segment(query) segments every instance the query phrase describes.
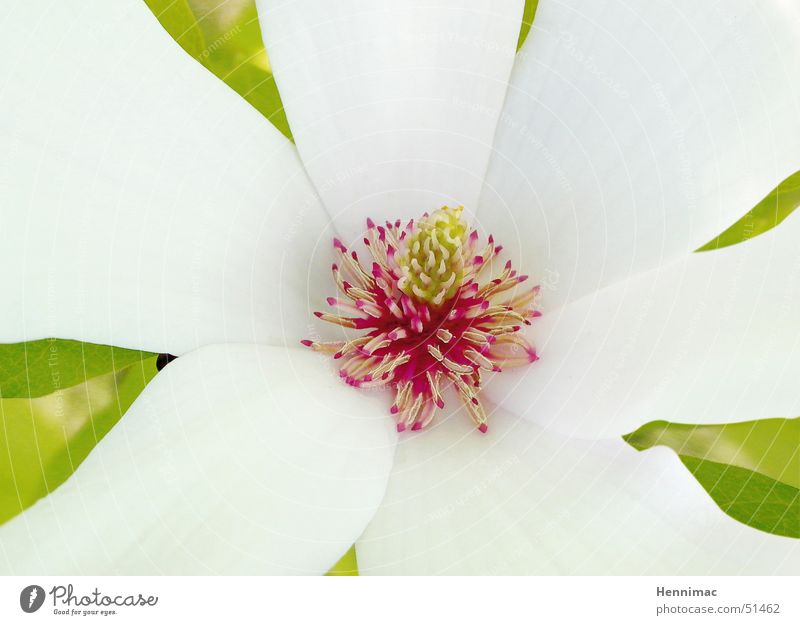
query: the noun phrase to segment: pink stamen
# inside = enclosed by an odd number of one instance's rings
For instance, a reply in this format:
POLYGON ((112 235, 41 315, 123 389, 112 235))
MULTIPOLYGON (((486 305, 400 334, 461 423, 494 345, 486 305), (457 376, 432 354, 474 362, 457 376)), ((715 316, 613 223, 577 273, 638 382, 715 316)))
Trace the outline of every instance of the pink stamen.
MULTIPOLYGON (((431 422, 436 411, 444 409, 443 390, 448 384, 454 387, 479 432, 488 432, 487 416, 479 399, 482 372, 498 373, 507 367, 527 365, 539 359, 536 351, 518 332, 541 314, 534 306, 539 287, 524 289, 514 288, 529 279, 527 275, 518 275, 508 260, 499 275, 485 279, 480 278, 490 264, 486 259, 493 259, 502 249, 490 234, 485 248, 479 249, 476 229, 463 236, 460 251, 455 257, 463 264, 454 287, 438 299, 414 293, 402 282, 408 278, 407 254, 414 240, 419 247, 419 230, 429 217, 415 222, 386 222, 385 227, 368 218, 365 242, 371 260, 365 264, 337 238, 332 241, 340 261, 330 266, 342 297, 327 297, 326 303, 335 308, 331 313, 313 312, 316 317, 355 332, 350 340, 323 343, 305 339, 300 344, 330 355, 340 363, 339 375, 347 384, 357 388, 388 387, 394 389, 395 397, 389 412, 395 417, 397 432, 424 430, 431 422)), ((441 258, 453 258, 452 249, 449 254, 419 265, 443 268, 417 279, 430 280, 445 271, 441 258)))

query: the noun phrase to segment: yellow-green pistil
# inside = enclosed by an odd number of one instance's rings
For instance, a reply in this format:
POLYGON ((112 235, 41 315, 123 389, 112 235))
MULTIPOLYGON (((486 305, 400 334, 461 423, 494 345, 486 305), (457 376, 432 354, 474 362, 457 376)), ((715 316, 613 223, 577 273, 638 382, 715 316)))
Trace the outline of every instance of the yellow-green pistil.
POLYGON ((468 234, 467 226, 461 218, 463 207, 443 207, 417 221, 410 235, 404 252, 399 259, 399 265, 402 272, 398 285, 403 292, 417 300, 438 306, 452 298, 461 285, 464 274, 464 263, 463 250, 468 234))

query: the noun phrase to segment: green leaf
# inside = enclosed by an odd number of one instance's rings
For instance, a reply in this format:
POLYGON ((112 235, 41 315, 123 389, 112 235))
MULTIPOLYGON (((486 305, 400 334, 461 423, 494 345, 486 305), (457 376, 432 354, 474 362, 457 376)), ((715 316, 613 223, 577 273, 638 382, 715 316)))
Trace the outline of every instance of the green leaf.
POLYGON ((154 13, 161 24, 183 49, 195 58, 200 58, 206 48, 205 37, 188 0, 144 0, 146 4, 154 13))
POLYGON ((759 473, 733 466, 690 457, 681 456, 681 460, 721 509, 732 518, 757 529, 773 534, 796 538, 800 538, 800 489, 767 477, 759 473))
POLYGON ((23 343, 0 345, 0 398, 38 397, 74 386, 94 377, 118 370, 154 356, 152 353, 62 339, 44 339, 23 343))
POLYGON ((792 213, 800 204, 800 170, 784 180, 751 210, 743 217, 719 236, 697 250, 699 252, 709 251, 733 245, 747 240, 764 233, 778 225, 792 213))
POLYGON ((622 437, 637 450, 644 450, 659 445, 670 447, 722 510, 733 518, 752 527, 774 534, 800 538, 800 418, 790 419, 777 418, 719 425, 696 425, 653 421, 622 437))
POLYGON ((210 3, 202 0, 144 0, 165 29, 184 50, 243 97, 291 141, 292 136, 280 97, 263 43, 254 0, 230 0, 210 3))
POLYGON ((517 52, 521 49, 531 29, 535 16, 538 5, 538 0, 525 0, 525 4, 523 14, 521 28, 517 45, 517 52))
POLYGON ((326 575, 329 576, 359 576, 355 546, 352 546, 332 568, 326 575))
POLYGON ((0 524, 16 515, 65 481, 118 420, 156 373, 156 357, 152 356, 115 371, 96 377, 68 388, 63 388, 43 397, 0 399, 0 511, 0 524))

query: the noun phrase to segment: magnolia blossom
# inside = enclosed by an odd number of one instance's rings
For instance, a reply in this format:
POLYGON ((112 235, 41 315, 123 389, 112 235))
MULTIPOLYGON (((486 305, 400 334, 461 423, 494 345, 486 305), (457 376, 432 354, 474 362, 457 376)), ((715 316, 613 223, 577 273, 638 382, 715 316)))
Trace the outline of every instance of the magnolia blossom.
POLYGON ((264 38, 297 147, 238 96, 177 47, 140 0, 43 3, 15 0, 4 5, 0 94, 3 302, 0 341, 13 342, 52 336, 177 354, 64 485, 0 528, 0 571, 14 574, 167 573, 323 573, 355 542, 361 573, 508 573, 753 574, 800 572, 797 541, 760 532, 726 517, 669 450, 635 452, 619 436, 650 420, 711 423, 800 414, 800 306, 799 217, 747 243, 711 253, 691 253, 733 223, 800 164, 800 100, 795 73, 800 61, 800 17, 792 1, 736 1, 703 6, 689 0, 637 3, 540 0, 534 29, 516 54, 523 0, 262 0, 258 4, 264 38), (457 219, 505 248, 491 260, 490 279, 509 261, 541 288, 519 333, 539 358, 516 369, 481 373, 483 421, 463 409, 456 379, 442 384, 436 414, 391 416, 392 394, 381 388, 354 389, 340 379, 338 361, 300 345, 350 341, 358 333, 314 318, 335 294, 333 238, 364 257, 365 224, 406 223, 444 207, 464 207, 457 219))

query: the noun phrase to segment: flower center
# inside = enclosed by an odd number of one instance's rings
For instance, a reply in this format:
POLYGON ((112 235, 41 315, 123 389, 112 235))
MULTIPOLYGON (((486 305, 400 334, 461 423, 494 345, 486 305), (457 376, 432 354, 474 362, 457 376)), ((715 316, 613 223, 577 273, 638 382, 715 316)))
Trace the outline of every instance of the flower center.
POLYGON ((368 218, 365 242, 373 261, 367 271, 356 251, 348 250, 340 240, 334 239, 336 261, 331 268, 341 297, 328 297, 328 304, 335 309, 334 313, 315 312, 320 319, 354 330, 358 335, 346 341, 324 342, 305 340, 301 343, 341 361, 340 376, 350 385, 360 388, 387 386, 396 391, 391 411, 397 422, 398 431, 422 429, 431 423, 437 408, 444 408, 443 390, 452 384, 478 429, 485 433, 488 428, 487 415, 478 397, 483 374, 531 363, 538 359, 534 348, 519 334, 522 327, 541 314, 533 307, 540 287, 521 287, 528 277, 513 270, 509 260, 495 277, 481 281, 480 276, 489 272, 503 247, 495 245, 492 235, 481 248, 478 233, 461 220, 462 208, 444 207, 402 226, 400 221, 378 225, 368 218))

